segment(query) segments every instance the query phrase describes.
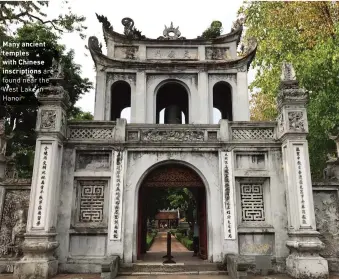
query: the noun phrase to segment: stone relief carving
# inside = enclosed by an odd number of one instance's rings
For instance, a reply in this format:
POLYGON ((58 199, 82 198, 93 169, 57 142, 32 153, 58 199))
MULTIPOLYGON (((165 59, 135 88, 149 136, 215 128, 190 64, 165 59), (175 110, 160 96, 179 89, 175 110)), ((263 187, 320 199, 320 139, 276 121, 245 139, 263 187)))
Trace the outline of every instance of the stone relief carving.
POLYGON ((56 124, 56 111, 54 110, 42 110, 41 113, 41 128, 48 129, 55 128, 56 124))
POLYGON ((151 130, 142 131, 141 136, 141 140, 144 141, 156 141, 154 142, 165 141, 204 141, 204 131, 202 130, 171 130, 165 131, 154 129, 149 129, 151 130))
POLYGON ((325 245, 325 249, 320 253, 321 256, 330 258, 331 257, 339 257, 339 200, 336 191, 314 191, 313 193, 315 209, 316 225, 317 229, 321 234, 320 238, 325 245))
POLYGON ((107 74, 107 82, 112 81, 113 81, 113 83, 117 81, 121 81, 122 80, 127 82, 131 84, 135 84, 136 82, 136 74, 130 74, 114 73, 111 73, 107 74))
POLYGON ((122 19, 122 24, 124 27, 124 33, 128 38, 133 39, 138 39, 136 40, 142 39, 146 39, 146 37, 140 33, 142 32, 140 31, 134 27, 134 21, 130 18, 127 17, 122 19))
POLYGON ((2 119, 0 121, 0 136, 4 135, 5 133, 5 121, 6 120, 2 119))
POLYGON ((246 222, 251 221, 265 221, 265 215, 263 191, 263 184, 253 183, 242 183, 240 184, 242 215, 242 221, 246 222))
POLYGON ((21 246, 23 242, 24 238, 24 234, 26 231, 27 214, 29 205, 29 198, 30 190, 7 190, 5 196, 3 211, 1 220, 0 235, 0 258, 9 258, 18 257, 22 255, 22 251, 21 246))
POLYGON ((211 47, 207 47, 206 50, 206 59, 209 60, 224 60, 232 58, 230 53, 229 48, 223 48, 211 47))
POLYGON ((209 74, 209 78, 212 82, 215 81, 228 81, 232 82, 236 84, 237 82, 237 78, 236 74, 211 74, 210 76, 209 74))
POLYGON ((288 112, 289 128, 290 130, 297 131, 301 131, 301 132, 305 131, 303 112, 301 111, 298 111, 294 112, 288 112))
POLYGON ((138 51, 138 47, 126 47, 125 50, 125 57, 126 59, 130 59, 132 60, 136 59, 136 52, 138 51))
POLYGON ((138 140, 138 132, 136 131, 130 131, 132 132, 128 132, 128 140, 132 140, 133 141, 138 140))
POLYGON ((62 112, 61 123, 61 132, 65 135, 66 135, 67 125, 67 117, 65 112, 62 112))
POLYGON ((244 65, 242 66, 241 66, 237 68, 237 72, 247 72, 247 67, 248 66, 244 65))

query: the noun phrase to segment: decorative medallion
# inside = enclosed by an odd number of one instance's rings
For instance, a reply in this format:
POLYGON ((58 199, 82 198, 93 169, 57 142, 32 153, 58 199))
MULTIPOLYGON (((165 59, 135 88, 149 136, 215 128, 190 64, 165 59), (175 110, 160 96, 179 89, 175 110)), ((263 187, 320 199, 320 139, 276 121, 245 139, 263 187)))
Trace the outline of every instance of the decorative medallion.
POLYGON ((41 113, 41 128, 46 129, 51 129, 55 128, 56 124, 56 111, 54 110, 42 110, 41 113))
MULTIPOLYGON (((163 32, 163 36, 162 36, 157 39, 162 40, 176 40, 181 36, 181 32, 179 30, 179 26, 176 28, 173 27, 173 23, 172 21, 170 27, 167 27, 165 24, 165 28, 163 32)), ((181 39, 185 39, 184 37, 179 38, 181 39)))

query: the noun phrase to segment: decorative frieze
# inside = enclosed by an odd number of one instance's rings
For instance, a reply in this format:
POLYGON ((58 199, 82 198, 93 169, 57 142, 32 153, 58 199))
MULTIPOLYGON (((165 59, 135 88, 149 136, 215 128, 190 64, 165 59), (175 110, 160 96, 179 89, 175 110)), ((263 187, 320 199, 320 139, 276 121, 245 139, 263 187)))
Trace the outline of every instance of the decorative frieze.
POLYGON ((304 152, 304 148, 300 145, 301 146, 295 146, 295 150, 296 174, 296 178, 298 190, 298 200, 300 217, 300 221, 301 227, 305 226, 308 227, 310 226, 309 219, 308 204, 307 189, 307 183, 305 173, 305 160, 303 152, 304 152))
POLYGON ((37 186, 35 190, 37 192, 35 196, 36 197, 34 215, 33 220, 33 227, 38 228, 44 228, 45 222, 46 201, 47 195, 49 179, 51 175, 50 171, 51 157, 50 152, 51 154, 51 150, 52 144, 41 144, 40 151, 40 157, 39 162, 38 175, 36 179, 37 186))
POLYGON ((222 177, 223 199, 224 223, 224 227, 225 239, 235 239, 235 226, 234 193, 233 173, 232 166, 232 152, 221 152, 222 166, 222 177))
POLYGON ((111 197, 112 203, 112 207, 111 228, 110 239, 113 240, 118 241, 121 239, 122 213, 122 197, 123 193, 124 173, 124 151, 116 151, 115 154, 114 175, 113 180, 112 199, 111 197))
POLYGON ((148 130, 142 131, 141 136, 141 140, 144 141, 160 142, 163 141, 174 141, 178 142, 185 141, 191 142, 200 141, 204 141, 204 134, 205 134, 203 130, 192 130, 194 129, 186 130, 163 130, 152 129, 148 130))
POLYGON ((263 184, 255 183, 240 183, 241 208, 242 210, 242 222, 255 221, 265 221, 264 200, 263 188, 263 184))
POLYGON ((198 58, 198 48, 180 48, 158 47, 147 47, 146 51, 146 55, 147 59, 166 60, 176 59, 181 60, 197 60, 198 58))
POLYGON ((41 128, 44 129, 54 129, 56 126, 56 121, 57 115, 56 110, 42 110, 41 113, 41 128))
POLYGON ((129 131, 128 134, 128 140, 133 141, 137 141, 138 139, 139 134, 138 131, 129 131))
POLYGON ((231 56, 230 51, 228 47, 206 47, 205 52, 206 61, 207 60, 224 60, 231 59, 231 56))
POLYGON ((107 181, 101 180, 79 180, 78 190, 80 194, 79 197, 79 206, 80 204, 79 213, 79 222, 84 223, 103 223, 104 214, 105 188, 107 184, 107 181))

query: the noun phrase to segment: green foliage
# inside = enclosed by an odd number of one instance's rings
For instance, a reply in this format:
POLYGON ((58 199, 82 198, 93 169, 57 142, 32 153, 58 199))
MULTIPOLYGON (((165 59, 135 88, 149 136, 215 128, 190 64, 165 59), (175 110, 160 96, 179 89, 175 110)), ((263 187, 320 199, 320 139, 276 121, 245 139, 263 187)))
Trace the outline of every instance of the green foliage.
POLYGON ((338 87, 339 65, 338 61, 339 45, 338 37, 339 33, 339 2, 246 2, 238 12, 245 15, 246 19, 245 23, 246 31, 245 39, 255 37, 259 44, 252 66, 258 69, 254 82, 250 85, 250 89, 254 91, 252 102, 252 120, 275 120, 277 115, 276 100, 281 72, 281 66, 283 61, 291 62, 295 66, 297 77, 301 86, 311 92, 308 107, 310 161, 313 178, 320 178, 325 164, 327 153, 333 153, 334 143, 328 139, 328 134, 339 121, 339 94, 338 87))
POLYGON ((85 16, 79 16, 71 12, 70 6, 68 1, 63 1, 62 6, 67 8, 68 13, 59 15, 58 18, 52 19, 46 19, 47 15, 43 10, 49 5, 49 1, 2 1, 0 4, 0 35, 8 34, 11 30, 10 29, 10 25, 37 23, 37 22, 43 24, 52 28, 59 33, 70 32, 78 31, 82 39, 86 36, 82 32, 88 28, 83 25, 83 23, 85 20, 85 16))
POLYGON ((193 251, 193 241, 186 236, 185 236, 180 233, 176 233, 175 235, 176 239, 184 245, 188 250, 193 251))
POLYGON ((146 237, 146 249, 149 250, 154 241, 155 238, 157 234, 157 232, 155 233, 148 233, 146 237))
POLYGON ((74 107, 72 111, 71 110, 71 115, 69 119, 70 120, 93 120, 94 118, 94 116, 89 112, 84 112, 78 107, 74 107))
MULTIPOLYGON (((68 112, 69 117, 79 117, 81 116, 89 118, 89 115, 81 112, 78 108, 74 108, 75 102, 80 99, 81 95, 89 91, 92 87, 92 83, 86 78, 81 78, 81 67, 74 62, 74 51, 66 52, 63 45, 58 44, 59 37, 49 28, 41 24, 28 24, 17 30, 17 35, 6 38, 13 42, 45 42, 45 47, 40 47, 28 49, 20 48, 15 50, 29 51, 29 60, 41 61, 45 61, 44 65, 29 66, 30 69, 41 70, 42 74, 32 75, 33 78, 48 78, 51 74, 46 70, 50 70, 53 58, 61 58, 63 62, 63 67, 65 79, 65 88, 69 94, 71 102, 71 106, 68 112)), ((36 116, 38 107, 38 102, 34 92, 25 93, 25 98, 22 102, 18 102, 13 105, 6 105, 1 111, 1 117, 5 117, 7 121, 6 126, 6 131, 13 134, 13 136, 7 145, 7 155, 16 154, 15 159, 19 177, 30 177, 32 171, 36 136, 35 131, 36 116)), ((19 88, 27 88, 32 85, 22 82, 18 82, 14 85, 19 88)), ((36 90, 46 85, 46 83, 38 82, 34 84, 36 90)), ((18 75, 6 75, 1 78, 18 78, 18 75)), ((18 69, 18 66, 6 66, 6 69, 14 68, 18 69)), ((3 48, 7 51, 14 50, 10 48, 3 48)))
POLYGON ((207 39, 212 39, 217 37, 220 36, 223 29, 222 24, 220 21, 213 21, 210 26, 210 27, 205 30, 202 35, 202 38, 207 39))

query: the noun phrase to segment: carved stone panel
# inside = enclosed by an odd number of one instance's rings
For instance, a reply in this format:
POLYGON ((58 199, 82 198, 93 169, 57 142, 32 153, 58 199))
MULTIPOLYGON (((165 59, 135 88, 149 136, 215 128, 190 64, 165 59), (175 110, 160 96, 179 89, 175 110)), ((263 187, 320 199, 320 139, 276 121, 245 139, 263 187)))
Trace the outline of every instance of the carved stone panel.
POLYGON ((289 130, 301 132, 303 132, 305 131, 305 127, 304 122, 305 122, 304 117, 304 113, 301 111, 295 111, 291 112, 288 112, 289 130))
POLYGON ((99 152, 92 152, 80 151, 77 155, 76 166, 76 170, 81 170, 79 169, 86 170, 106 170, 110 169, 111 162, 110 161, 110 155, 109 153, 99 152))
POLYGON ((339 258, 339 200, 338 196, 337 191, 314 191, 313 194, 315 210, 316 224, 317 229, 321 234, 321 239, 325 245, 325 249, 320 253, 322 257, 329 258, 339 258))
POLYGON ((229 48, 225 47, 206 47, 205 52, 206 61, 207 60, 222 60, 231 59, 231 56, 229 48))
POLYGON ((5 194, 4 205, 2 214, 1 218, 0 235, 0 258, 9 258, 18 257, 22 255, 21 245, 24 239, 24 234, 26 231, 27 214, 29 205, 30 190, 7 190, 5 194))
POLYGON ((265 221, 264 195, 263 190, 263 184, 255 183, 240 183, 241 206, 242 210, 242 222, 261 221, 265 221))
POLYGON ((41 113, 41 128, 46 129, 54 129, 56 126, 56 122, 57 114, 55 110, 42 110, 41 113))
POLYGON ((138 58, 138 46, 115 46, 114 51, 114 57, 122 59, 129 59, 134 60, 138 58))
POLYGON ((161 47, 155 48, 157 47, 147 47, 146 54, 147 59, 166 60, 176 59, 177 60, 197 60, 198 58, 198 48, 177 48, 161 47))

